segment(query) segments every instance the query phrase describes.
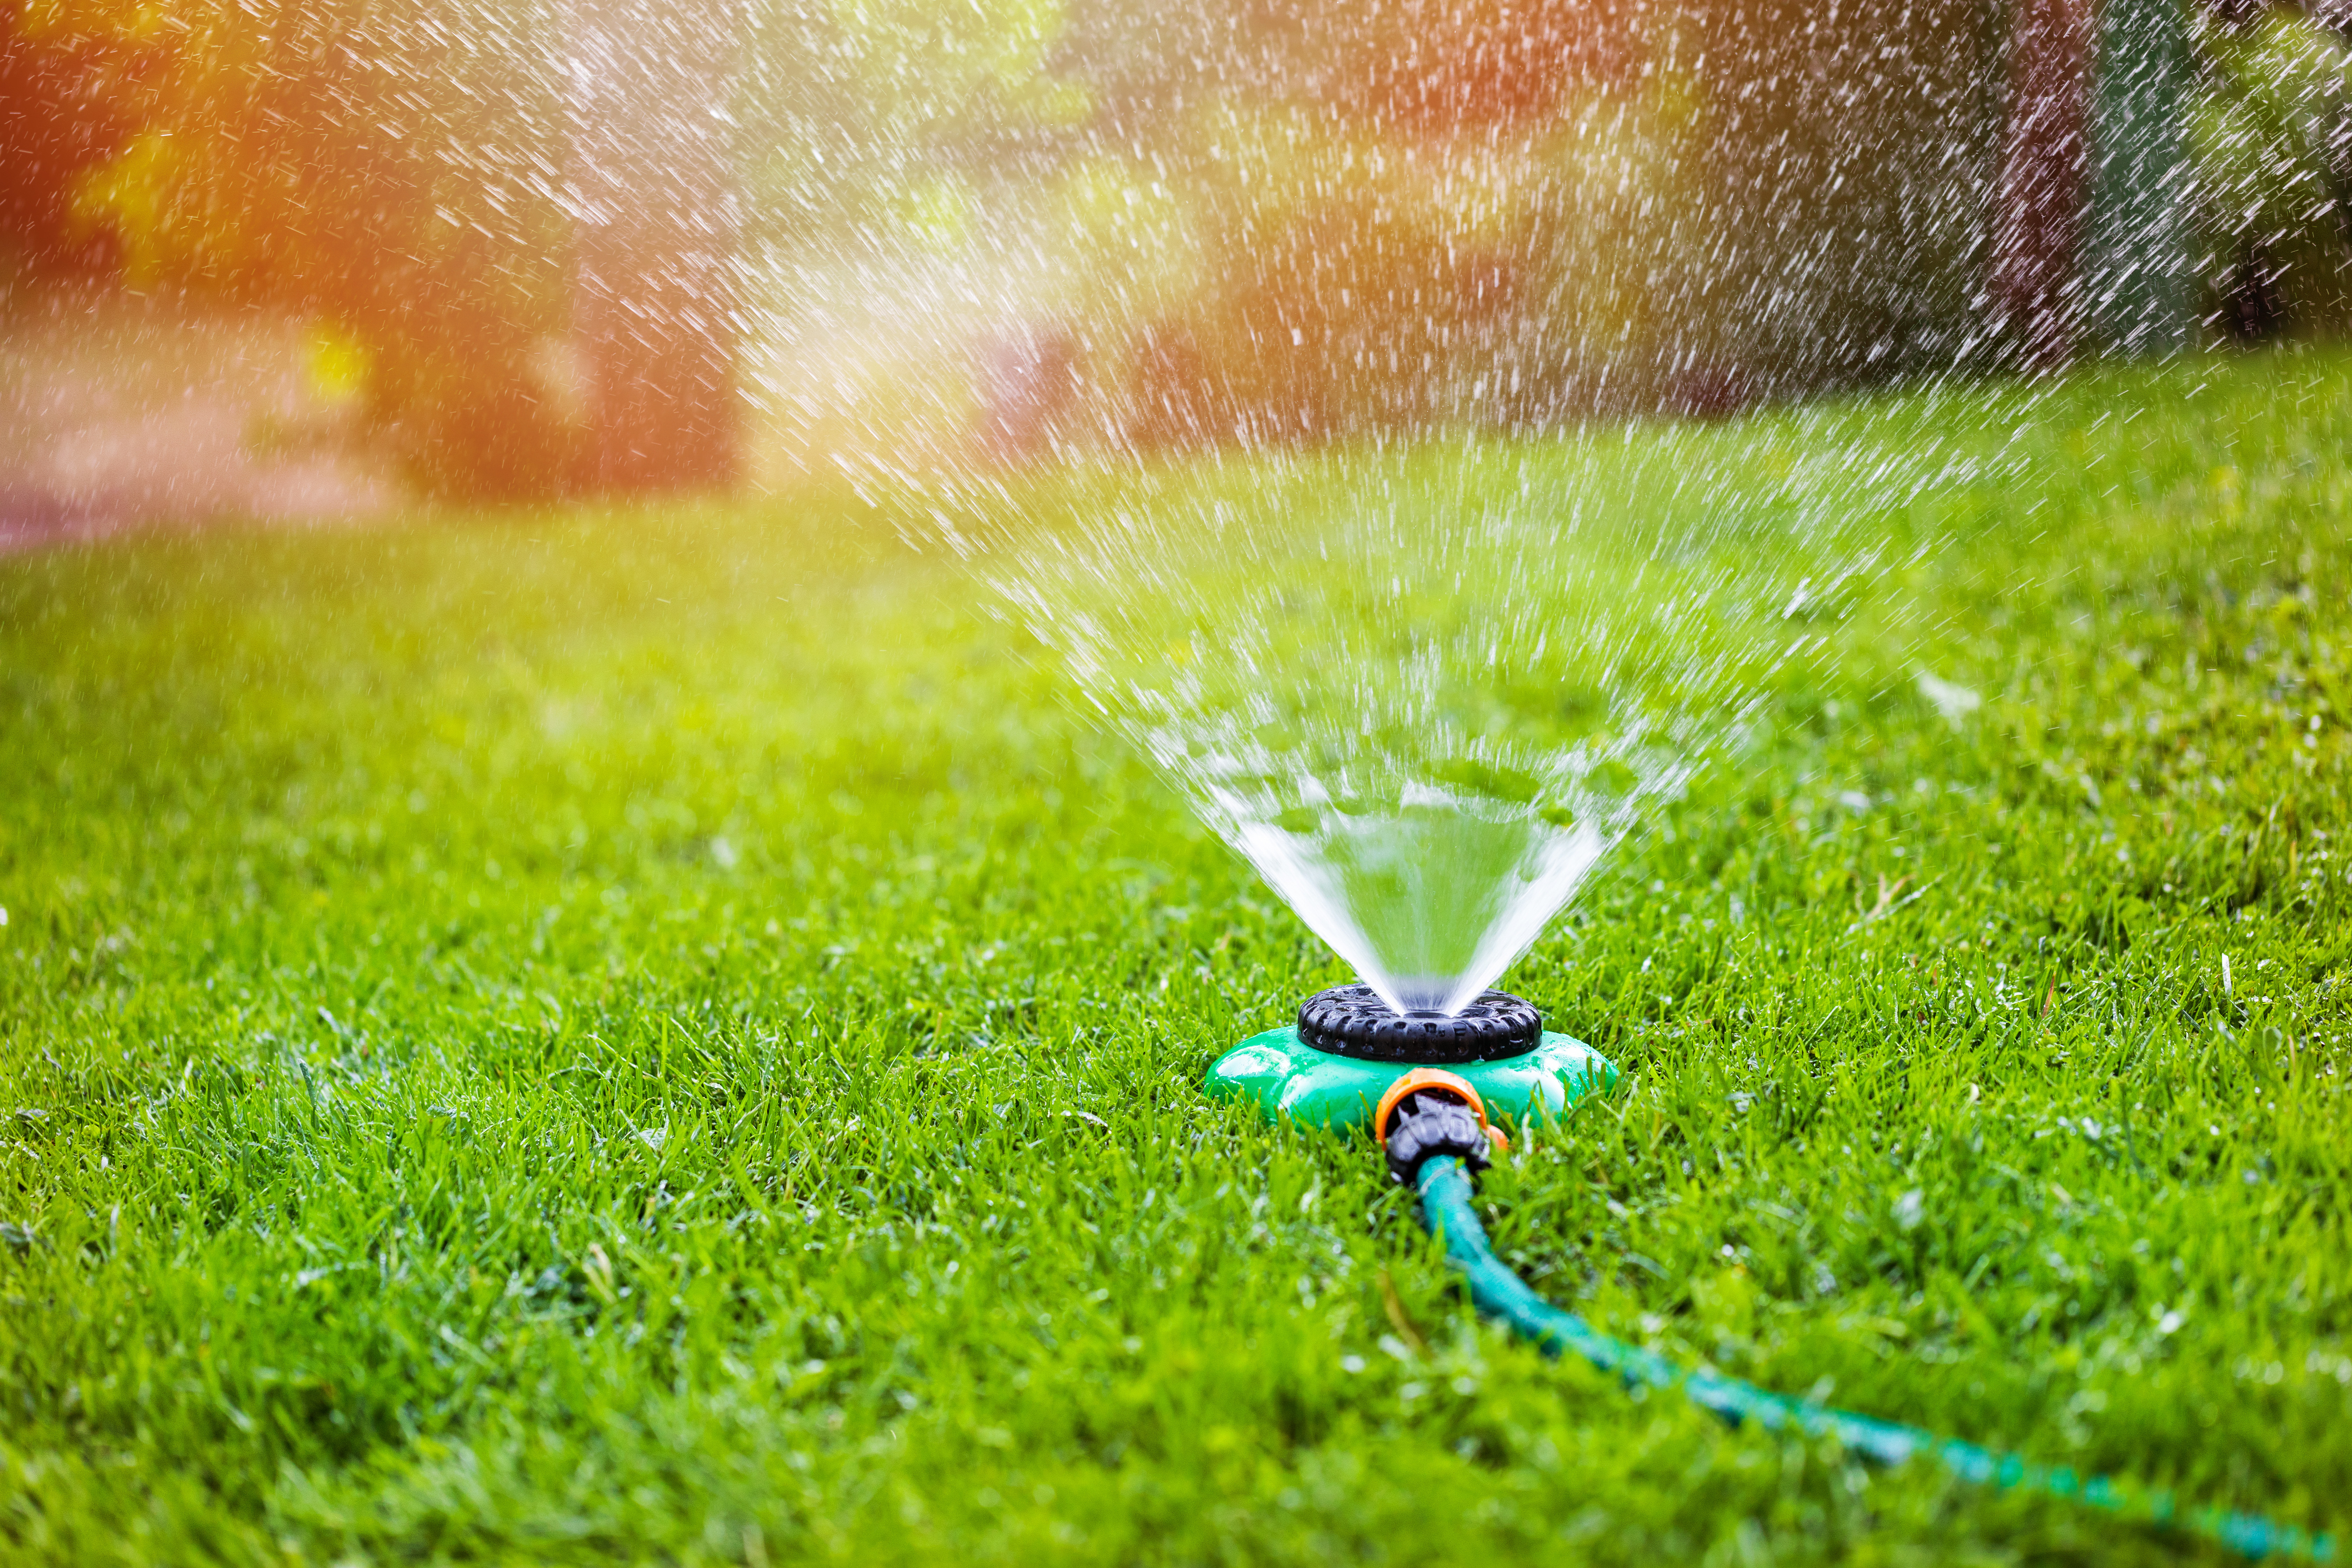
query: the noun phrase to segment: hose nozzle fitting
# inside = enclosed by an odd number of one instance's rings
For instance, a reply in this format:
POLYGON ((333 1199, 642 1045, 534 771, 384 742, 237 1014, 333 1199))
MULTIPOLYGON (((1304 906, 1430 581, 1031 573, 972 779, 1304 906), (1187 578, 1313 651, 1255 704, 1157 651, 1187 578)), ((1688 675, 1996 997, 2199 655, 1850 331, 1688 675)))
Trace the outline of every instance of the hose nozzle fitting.
POLYGON ((1493 1152, 1508 1150, 1507 1138, 1487 1121, 1483 1101, 1475 1089, 1460 1076, 1436 1068, 1420 1068, 1401 1076, 1384 1095, 1374 1119, 1374 1129, 1384 1144, 1391 1178, 1402 1185, 1413 1186, 1423 1163, 1444 1154, 1458 1158, 1473 1174, 1488 1167, 1493 1152))

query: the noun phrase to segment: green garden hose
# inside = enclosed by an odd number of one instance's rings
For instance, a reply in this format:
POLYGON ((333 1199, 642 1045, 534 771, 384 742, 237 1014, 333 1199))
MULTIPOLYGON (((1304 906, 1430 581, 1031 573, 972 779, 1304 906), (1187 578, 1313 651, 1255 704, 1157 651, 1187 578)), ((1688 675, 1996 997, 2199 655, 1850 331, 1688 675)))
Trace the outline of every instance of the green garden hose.
POLYGON ((2211 1509, 2180 1511, 2168 1492, 2128 1493, 2104 1477, 2080 1478, 2070 1468, 2040 1465, 1917 1428, 1838 1410, 1778 1394, 1706 1370, 1686 1370, 1648 1350, 1613 1339, 1540 1298, 1495 1256, 1473 1205, 1474 1181, 1461 1156, 1433 1152, 1416 1161, 1413 1174, 1425 1225, 1465 1279, 1475 1307, 1551 1355, 1572 1352, 1632 1386, 1680 1391, 1693 1402, 1736 1424, 1752 1421, 1768 1430, 1794 1429, 1812 1436, 1834 1436, 1850 1449, 1889 1466, 1930 1455, 1963 1479, 2075 1501, 2121 1517, 2200 1534, 2253 1559, 2278 1558, 2326 1563, 2336 1557, 2332 1537, 2250 1514, 2211 1509))

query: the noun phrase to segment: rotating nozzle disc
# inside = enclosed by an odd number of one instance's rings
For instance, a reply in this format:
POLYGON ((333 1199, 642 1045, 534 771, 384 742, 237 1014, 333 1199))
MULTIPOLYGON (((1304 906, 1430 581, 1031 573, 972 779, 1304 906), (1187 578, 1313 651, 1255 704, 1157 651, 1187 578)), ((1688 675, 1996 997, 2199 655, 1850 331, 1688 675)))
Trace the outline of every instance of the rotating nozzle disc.
POLYGON ((1436 1013, 1398 1013, 1369 985, 1357 984, 1328 989, 1308 999, 1299 1009, 1297 1030, 1301 1043, 1326 1053, 1372 1061, 1448 1064, 1507 1058, 1532 1052, 1544 1037, 1539 1012, 1524 999, 1498 991, 1487 990, 1453 1016, 1436 1013))

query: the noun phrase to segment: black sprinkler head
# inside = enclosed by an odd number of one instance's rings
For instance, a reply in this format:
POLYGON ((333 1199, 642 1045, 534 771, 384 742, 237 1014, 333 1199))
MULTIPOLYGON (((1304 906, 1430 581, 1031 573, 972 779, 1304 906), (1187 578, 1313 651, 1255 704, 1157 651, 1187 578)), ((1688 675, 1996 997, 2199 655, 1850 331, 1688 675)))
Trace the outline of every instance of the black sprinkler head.
POLYGON ((1308 999, 1299 1009, 1297 1032, 1301 1042, 1321 1052, 1370 1061, 1428 1064, 1456 1064, 1517 1057, 1532 1052, 1544 1038, 1538 1010, 1523 999, 1499 991, 1486 991, 1452 1017, 1436 1012, 1399 1014, 1369 985, 1357 984, 1328 989, 1308 999))

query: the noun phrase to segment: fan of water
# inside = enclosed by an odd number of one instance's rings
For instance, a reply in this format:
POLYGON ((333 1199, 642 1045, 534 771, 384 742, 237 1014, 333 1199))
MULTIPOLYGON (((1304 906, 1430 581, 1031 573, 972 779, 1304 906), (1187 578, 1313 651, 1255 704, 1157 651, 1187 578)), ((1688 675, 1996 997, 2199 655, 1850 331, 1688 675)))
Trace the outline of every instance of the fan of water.
POLYGON ((1660 422, 2110 348, 2133 353, 2185 342, 2190 320, 2175 112, 2189 85, 2179 8, 2113 7, 2108 70, 2087 99, 2042 9, 1916 5, 1825 14, 1789 0, 1721 5, 1233 4, 874 4, 763 10, 745 98, 763 151, 749 179, 745 310, 761 327, 746 364, 786 475, 835 468, 913 484, 1085 694, 1360 975, 1398 1008, 1452 1012, 1507 969, 1616 842, 1710 761, 1737 765, 1784 686, 1813 680, 1843 632, 1903 619, 1902 569, 1937 543, 1936 495, 1982 473, 2000 444, 1950 430, 1953 410, 1907 400, 1899 430, 1835 409, 1717 426, 1660 422))
POLYGON ((1656 425, 1518 447, 1507 461, 1474 446, 1254 459, 1202 477, 1107 472, 1081 499, 1039 516, 1037 497, 1001 489, 985 507, 967 489, 953 533, 1104 719, 1155 761, 1200 814, 1362 978, 1400 1011, 1457 1012, 1527 950, 1613 843, 1709 759, 1736 763, 1776 690, 1814 678, 1839 626, 1900 622, 1894 573, 1935 545, 1923 500, 1983 474, 1998 447, 1961 446, 1916 409, 1896 430, 1850 414, 1794 416, 1740 428, 1656 425))

